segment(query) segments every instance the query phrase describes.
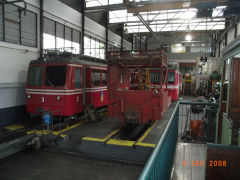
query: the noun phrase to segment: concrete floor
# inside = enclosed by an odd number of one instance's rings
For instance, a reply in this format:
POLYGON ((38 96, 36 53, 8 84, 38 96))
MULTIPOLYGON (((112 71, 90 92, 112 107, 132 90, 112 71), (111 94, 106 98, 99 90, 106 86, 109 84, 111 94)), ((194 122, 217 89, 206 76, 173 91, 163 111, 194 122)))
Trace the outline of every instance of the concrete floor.
POLYGON ((137 179, 141 172, 143 167, 129 165, 124 165, 124 164, 87 158, 69 154, 65 153, 44 151, 43 149, 39 151, 32 152, 22 152, 10 157, 7 159, 0 161, 0 179, 5 180, 42 180, 42 179, 47 180, 87 180, 108 180, 112 179, 117 180, 133 180, 137 179))

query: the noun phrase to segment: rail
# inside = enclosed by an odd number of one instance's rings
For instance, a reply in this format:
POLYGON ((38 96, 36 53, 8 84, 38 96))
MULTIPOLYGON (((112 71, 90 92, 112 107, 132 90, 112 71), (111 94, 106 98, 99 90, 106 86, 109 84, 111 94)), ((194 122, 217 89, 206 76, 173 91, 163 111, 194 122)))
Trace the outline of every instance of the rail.
POLYGON ((176 145, 178 137, 178 130, 179 110, 179 102, 178 102, 174 110, 166 127, 163 133, 151 155, 146 164, 140 176, 139 175, 139 180, 146 180, 150 179, 152 180, 157 179, 161 179, 166 180, 164 179, 169 179, 171 172, 174 154, 175 153, 176 145))

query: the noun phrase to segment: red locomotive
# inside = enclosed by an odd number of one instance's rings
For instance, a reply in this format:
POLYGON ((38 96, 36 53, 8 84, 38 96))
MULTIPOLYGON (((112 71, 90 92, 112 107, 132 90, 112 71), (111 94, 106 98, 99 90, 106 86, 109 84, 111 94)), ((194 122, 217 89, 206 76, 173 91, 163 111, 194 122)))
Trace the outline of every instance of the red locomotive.
POLYGON ((168 69, 167 64, 167 55, 161 50, 156 50, 154 51, 145 51, 141 53, 136 52, 132 53, 131 52, 125 53, 121 56, 116 56, 109 59, 108 64, 108 98, 111 103, 108 107, 108 112, 109 116, 114 117, 118 117, 120 121, 124 122, 127 124, 133 125, 146 124, 150 122, 154 122, 161 119, 163 113, 168 107, 171 103, 171 96, 168 96, 168 92, 166 88, 167 84, 167 73, 168 69))
POLYGON ((95 108, 98 108, 103 106, 107 106, 108 102, 107 95, 107 66, 103 64, 81 60, 76 57, 60 57, 53 57, 42 60, 34 60, 30 62, 26 88, 26 98, 27 112, 34 114, 40 114, 40 109, 51 112, 55 116, 72 116, 80 113, 84 111, 84 104, 91 105, 95 108))
POLYGON ((168 94, 172 96, 172 100, 176 101, 177 100, 178 100, 180 93, 181 95, 182 85, 182 78, 181 73, 177 70, 173 69, 169 69, 168 72, 168 84, 167 88, 168 90, 168 94))

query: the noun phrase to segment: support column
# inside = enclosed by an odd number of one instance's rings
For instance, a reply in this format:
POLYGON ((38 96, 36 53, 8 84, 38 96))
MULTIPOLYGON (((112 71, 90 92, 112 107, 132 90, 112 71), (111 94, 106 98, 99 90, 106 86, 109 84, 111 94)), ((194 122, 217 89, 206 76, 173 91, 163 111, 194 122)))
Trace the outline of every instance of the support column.
POLYGON ((123 39, 124 35, 124 24, 122 24, 121 29, 121 51, 120 49, 121 56, 123 53, 123 41, 124 37, 123 39))
POLYGON ((139 40, 140 39, 139 43, 140 41, 139 46, 139 51, 141 55, 142 45, 142 41, 141 43, 142 39, 141 34, 139 34, 140 36, 139 40))
POLYGON ((108 37, 109 23, 109 11, 104 13, 105 19, 105 59, 107 60, 108 45, 108 37))
POLYGON ((134 51, 134 36, 133 33, 131 39, 132 37, 131 41, 132 39, 132 51, 134 51))
POLYGON ((85 28, 85 14, 86 4, 85 0, 81 0, 81 10, 82 20, 81 18, 82 22, 82 26, 81 37, 81 54, 84 55, 84 42, 85 28))
POLYGON ((40 0, 40 38, 39 36, 40 40, 40 57, 42 60, 43 56, 43 39, 44 25, 44 19, 43 12, 44 0, 40 0))

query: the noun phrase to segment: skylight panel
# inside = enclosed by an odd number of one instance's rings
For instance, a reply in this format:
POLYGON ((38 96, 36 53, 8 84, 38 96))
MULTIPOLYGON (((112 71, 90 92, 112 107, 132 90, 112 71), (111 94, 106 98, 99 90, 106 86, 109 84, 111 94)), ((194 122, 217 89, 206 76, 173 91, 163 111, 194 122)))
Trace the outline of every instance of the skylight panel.
MULTIPOLYGON (((123 0, 109 0, 109 5, 114 4, 118 4, 123 3, 123 0)), ((100 0, 100 1, 101 1, 102 0, 100 0)))
POLYGON ((98 0, 88 0, 86 3, 86 7, 90 7, 101 6, 101 5, 98 0))

